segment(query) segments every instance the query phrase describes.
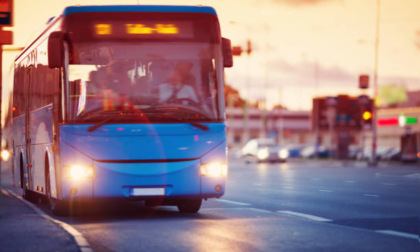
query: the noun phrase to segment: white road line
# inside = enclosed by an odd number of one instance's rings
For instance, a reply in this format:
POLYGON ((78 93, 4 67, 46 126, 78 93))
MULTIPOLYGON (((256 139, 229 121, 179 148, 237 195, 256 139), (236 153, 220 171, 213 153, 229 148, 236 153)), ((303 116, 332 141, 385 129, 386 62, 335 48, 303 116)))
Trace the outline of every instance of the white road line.
POLYGON ((258 212, 265 213, 274 213, 271 211, 262 209, 254 208, 243 208, 246 209, 258 212))
POLYGON ((46 214, 39 208, 35 205, 25 200, 20 196, 9 190, 7 190, 9 194, 13 195, 15 197, 21 201, 28 206, 39 215, 45 219, 56 224, 62 228, 72 236, 77 244, 81 252, 91 252, 93 251, 90 246, 86 239, 85 239, 81 233, 71 226, 66 223, 63 222, 53 218, 50 216, 46 214))
POLYGON ((419 235, 407 233, 391 230, 376 230, 374 231, 379 233, 391 235, 407 238, 414 239, 419 239, 419 235))
POLYGON ((283 188, 288 189, 294 189, 294 187, 288 186, 283 186, 283 188))
POLYGON ((313 178, 310 180, 322 180, 319 178, 313 178))
POLYGON ((382 185, 391 186, 395 186, 398 184, 394 183, 382 183, 382 185))
POLYGON ((402 177, 413 178, 420 178, 420 173, 416 173, 412 174, 405 175, 402 177))
POLYGON ((246 206, 250 205, 252 204, 240 202, 227 200, 221 199, 215 199, 216 201, 228 203, 237 205, 246 206))
POLYGON ((256 186, 263 186, 263 184, 255 183, 253 184, 256 186))
POLYGON ((320 192, 326 192, 330 193, 334 191, 328 190, 317 190, 320 192))
POLYGON ((9 192, 4 189, 1 189, 1 193, 6 196, 9 197, 10 197, 12 196, 8 193, 9 192))
POLYGON ((290 211, 277 211, 277 212, 290 215, 296 216, 312 220, 317 221, 324 222, 328 222, 332 221, 332 220, 321 217, 316 216, 312 215, 306 214, 290 211))
POLYGON ((380 195, 372 194, 363 194, 364 196, 371 197, 380 197, 380 195))
POLYGON ((346 181, 342 181, 345 183, 355 183, 357 181, 348 180, 346 181))

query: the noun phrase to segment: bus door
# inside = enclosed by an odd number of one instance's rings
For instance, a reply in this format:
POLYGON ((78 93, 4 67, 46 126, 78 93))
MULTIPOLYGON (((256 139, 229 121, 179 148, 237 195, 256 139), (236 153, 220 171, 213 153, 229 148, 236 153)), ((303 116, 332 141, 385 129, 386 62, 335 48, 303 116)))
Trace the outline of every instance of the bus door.
POLYGON ((25 142, 26 164, 29 187, 30 189, 32 185, 32 175, 33 171, 32 166, 32 160, 31 137, 31 108, 30 110, 31 104, 31 95, 32 77, 33 67, 32 65, 25 69, 24 87, 25 101, 25 142))

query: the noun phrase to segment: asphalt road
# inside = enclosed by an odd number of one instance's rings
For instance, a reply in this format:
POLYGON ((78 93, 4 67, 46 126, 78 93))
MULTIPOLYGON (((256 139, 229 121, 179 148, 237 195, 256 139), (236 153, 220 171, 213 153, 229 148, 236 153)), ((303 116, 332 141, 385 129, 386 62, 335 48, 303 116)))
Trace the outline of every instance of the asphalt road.
MULTIPOLYGON (((420 214, 420 166, 389 165, 371 169, 362 164, 333 161, 294 161, 278 164, 246 164, 239 160, 232 159, 229 164, 228 186, 226 195, 220 199, 211 199, 205 202, 198 214, 181 214, 173 207, 146 208, 140 203, 111 203, 90 208, 80 215, 58 219, 71 225, 81 232, 90 244, 94 251, 297 251, 420 251, 420 242, 418 238, 420 214)), ((39 203, 40 208, 49 213, 45 204, 39 203)))

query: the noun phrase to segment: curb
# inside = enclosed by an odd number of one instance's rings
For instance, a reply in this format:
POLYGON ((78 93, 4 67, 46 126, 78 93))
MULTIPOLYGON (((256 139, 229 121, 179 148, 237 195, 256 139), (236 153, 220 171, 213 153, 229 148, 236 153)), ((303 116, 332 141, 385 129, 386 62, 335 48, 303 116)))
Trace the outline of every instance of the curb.
POLYGON ((13 192, 9 190, 1 189, 1 193, 6 196, 9 197, 13 196, 14 197, 18 199, 28 206, 39 215, 45 219, 56 224, 62 228, 64 230, 71 235, 77 244, 81 252, 93 252, 93 251, 86 239, 85 239, 81 233, 71 226, 61 221, 57 220, 46 214, 39 208, 33 204, 25 200, 20 196, 13 192))

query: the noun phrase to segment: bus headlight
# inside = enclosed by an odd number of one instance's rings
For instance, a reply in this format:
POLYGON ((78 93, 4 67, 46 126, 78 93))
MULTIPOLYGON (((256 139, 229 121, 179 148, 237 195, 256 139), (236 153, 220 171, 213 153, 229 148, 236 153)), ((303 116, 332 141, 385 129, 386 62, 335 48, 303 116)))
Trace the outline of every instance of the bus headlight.
POLYGON ((269 152, 267 148, 262 149, 258 150, 257 155, 258 159, 260 160, 264 160, 268 158, 269 156, 269 152))
POLYGON ((8 160, 10 156, 10 152, 8 150, 4 149, 1 151, 1 157, 3 161, 8 161, 8 160))
POLYGON ((218 163, 214 162, 216 163, 211 163, 201 164, 200 167, 200 174, 201 176, 216 177, 223 177, 227 176, 227 170, 228 172, 227 164, 225 163, 218 163))
POLYGON ((71 165, 73 166, 68 166, 66 169, 66 177, 71 179, 77 181, 84 179, 88 179, 93 178, 94 174, 94 168, 91 166, 75 165, 71 165))
POLYGON ((278 154, 279 158, 281 159, 285 159, 289 157, 289 151, 286 149, 281 149, 278 154))

